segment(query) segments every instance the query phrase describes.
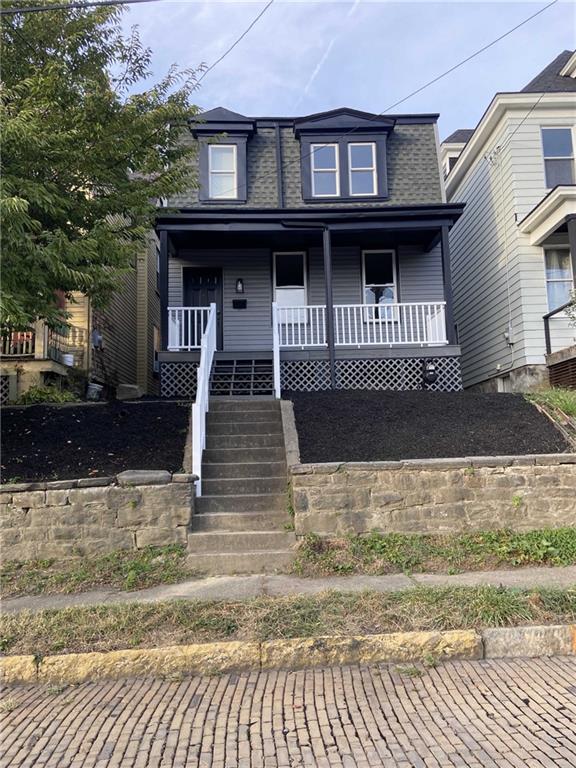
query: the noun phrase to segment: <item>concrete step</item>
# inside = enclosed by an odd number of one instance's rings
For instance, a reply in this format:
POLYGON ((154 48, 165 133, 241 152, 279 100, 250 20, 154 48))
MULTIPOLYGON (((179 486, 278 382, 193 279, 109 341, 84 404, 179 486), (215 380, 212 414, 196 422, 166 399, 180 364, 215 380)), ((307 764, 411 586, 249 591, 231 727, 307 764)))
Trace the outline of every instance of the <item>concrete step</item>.
POLYGON ((260 421, 256 422, 242 421, 238 422, 234 421, 209 422, 207 429, 207 433, 211 436, 230 435, 275 435, 282 434, 282 424, 279 419, 274 421, 260 421))
POLYGON ((280 410, 279 408, 255 409, 242 409, 240 403, 237 407, 230 409, 223 410, 222 408, 214 410, 212 404, 207 416, 207 423, 209 427, 222 423, 272 423, 282 423, 280 410))
POLYGON ((261 494, 211 495, 212 496, 203 495, 195 500, 195 508, 199 514, 214 512, 257 512, 274 510, 287 512, 288 497, 286 493, 263 493, 261 494))
POLYGON ((202 492, 204 496, 240 495, 246 495, 282 493, 286 493, 288 480, 286 476, 278 477, 263 477, 223 479, 203 479, 202 484, 202 492))
POLYGON ((293 561, 294 555, 293 551, 281 550, 277 551, 262 551, 238 553, 218 553, 190 554, 187 558, 187 565, 194 571, 211 575, 221 575, 269 573, 273 573, 289 567, 293 561))
POLYGON ((208 447, 203 453, 203 459, 206 465, 214 463, 221 464, 229 464, 253 462, 285 462, 285 450, 283 445, 275 447, 257 447, 253 448, 245 447, 230 447, 212 448, 208 447))
POLYGON ((287 478, 287 469, 285 461, 267 461, 263 462, 245 462, 233 463, 229 462, 215 463, 203 463, 202 470, 202 475, 203 481, 215 479, 250 478, 258 478, 281 477, 287 478))
POLYGON ((277 511, 217 513, 194 514, 191 523, 192 532, 239 531, 255 530, 260 531, 286 531, 286 525, 292 523, 292 520, 286 511, 277 511))
POLYGON ((206 440, 206 449, 213 449, 248 448, 284 448, 284 439, 281 433, 270 435, 266 434, 244 435, 212 435, 208 432, 206 440))
POLYGON ((188 538, 188 553, 235 553, 280 550, 288 550, 296 544, 294 532, 266 531, 246 531, 236 532, 198 532, 191 534, 188 538))
POLYGON ((280 402, 276 399, 264 398, 240 399, 228 398, 222 399, 214 398, 210 400, 210 413, 216 412, 259 411, 271 411, 280 412, 280 402))

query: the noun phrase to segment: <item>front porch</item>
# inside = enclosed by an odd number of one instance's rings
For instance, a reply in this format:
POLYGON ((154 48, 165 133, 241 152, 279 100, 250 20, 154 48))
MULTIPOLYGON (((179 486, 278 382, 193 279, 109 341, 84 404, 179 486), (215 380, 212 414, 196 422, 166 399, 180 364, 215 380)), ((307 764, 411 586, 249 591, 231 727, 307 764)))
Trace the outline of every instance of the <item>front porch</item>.
POLYGON ((267 361, 273 366, 273 392, 278 398, 282 389, 370 388, 383 389, 460 389, 459 351, 452 311, 448 240, 448 229, 462 207, 436 206, 422 210, 393 209, 301 212, 182 213, 159 222, 161 253, 162 347, 158 355, 161 371, 162 393, 166 396, 194 396, 195 372, 213 304, 216 361, 267 361))

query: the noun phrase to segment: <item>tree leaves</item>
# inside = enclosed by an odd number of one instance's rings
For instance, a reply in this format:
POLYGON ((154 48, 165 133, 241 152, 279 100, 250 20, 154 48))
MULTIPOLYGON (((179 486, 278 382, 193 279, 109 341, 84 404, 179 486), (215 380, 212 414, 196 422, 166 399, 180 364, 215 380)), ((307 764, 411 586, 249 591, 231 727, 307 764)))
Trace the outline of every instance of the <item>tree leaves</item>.
POLYGON ((197 85, 197 72, 173 67, 154 84, 136 93, 134 87, 150 78, 151 52, 142 45, 136 28, 125 38, 120 27, 121 10, 118 6, 45 12, 2 19, 3 64, 0 112, 3 127, 1 164, 2 262, 3 295, 0 307, 0 323, 22 329, 41 317, 54 324, 63 320, 55 298, 56 290, 85 292, 97 305, 104 306, 121 275, 131 268, 155 219, 157 198, 171 197, 195 184, 193 156, 194 143, 181 141, 187 120, 199 111, 190 102, 197 85))

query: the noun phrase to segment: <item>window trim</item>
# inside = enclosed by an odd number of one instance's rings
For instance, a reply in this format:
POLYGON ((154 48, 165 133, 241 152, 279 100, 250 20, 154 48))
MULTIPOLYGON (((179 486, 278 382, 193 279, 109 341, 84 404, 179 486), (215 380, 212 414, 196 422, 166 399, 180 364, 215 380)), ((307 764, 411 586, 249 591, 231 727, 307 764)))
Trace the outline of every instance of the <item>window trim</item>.
POLYGON ((364 201, 368 204, 389 199, 389 195, 387 175, 387 133, 368 132, 355 134, 353 143, 374 143, 376 148, 377 193, 373 195, 350 195, 348 148, 349 138, 341 135, 337 136, 328 132, 324 133, 300 133, 300 158, 301 192, 303 203, 320 204, 330 201, 337 201, 342 203, 351 202, 357 203, 364 201), (339 186, 339 196, 314 196, 312 186, 312 167, 310 155, 313 146, 338 144, 339 186))
POLYGON ((337 142, 330 143, 326 142, 320 143, 312 143, 310 146, 310 163, 311 185, 311 193, 314 198, 339 198, 341 189, 340 180, 340 169, 339 146, 337 142), (317 194, 314 189, 315 185, 315 173, 328 173, 335 174, 336 182, 336 194, 317 194), (335 167, 328 169, 318 169, 314 167, 316 149, 324 147, 334 147, 335 167))
POLYGON ((368 197, 374 197, 378 195, 378 179, 377 156, 377 149, 376 142, 372 141, 356 141, 347 143, 348 161, 348 189, 350 197, 357 197, 361 198, 368 197), (352 179, 354 171, 370 171, 372 175, 373 188, 373 192, 369 193, 353 193, 352 179), (372 165, 369 167, 352 167, 352 153, 351 151, 353 146, 370 146, 372 151, 372 165))
POLYGON ((542 158, 544 173, 544 185, 546 189, 552 189, 556 186, 564 186, 562 185, 557 185, 551 186, 548 184, 546 164, 547 160, 569 160, 572 164, 572 174, 574 180, 572 184, 576 184, 576 166, 575 143, 575 134, 574 127, 569 125, 540 125, 540 134, 542 153, 542 158), (550 157, 546 156, 544 146, 544 130, 568 130, 570 134, 572 147, 572 156, 564 156, 550 157))
POLYGON ((238 200, 238 148, 236 143, 216 143, 208 145, 208 192, 210 200, 238 200), (222 148, 233 148, 233 171, 227 170, 216 170, 212 169, 212 150, 222 148), (234 176, 234 195, 222 195, 218 196, 213 194, 212 187, 212 178, 214 174, 229 175, 232 172, 234 176))
POLYGON ((308 303, 308 284, 307 261, 307 251, 274 251, 272 255, 272 289, 273 301, 276 301, 277 284, 276 283, 277 263, 276 259, 278 255, 303 255, 303 269, 304 287, 305 307, 308 303))
MULTIPOLYGON (((382 248, 380 249, 370 249, 362 250, 362 274, 361 297, 361 303, 367 307, 363 312, 364 318, 364 322, 370 322, 376 320, 376 312, 371 313, 369 307, 373 309, 373 305, 366 305, 365 296, 365 291, 366 287, 379 285, 384 286, 392 285, 394 292, 394 300, 391 305, 399 304, 399 294, 398 273, 397 254, 396 249, 390 248, 382 248), (366 284, 366 268, 365 255, 373 253, 385 253, 390 254, 392 258, 393 274, 394 283, 390 284, 366 284)), ((396 307, 385 319, 392 322, 399 322, 399 316, 398 309, 396 307)))
POLYGON ((247 147, 248 135, 229 134, 223 142, 217 141, 218 137, 208 135, 199 137, 199 155, 198 159, 199 171, 199 178, 198 201, 206 206, 241 205, 247 203, 247 147), (210 198, 209 159, 209 148, 214 145, 236 145, 236 188, 237 198, 210 198))
MULTIPOLYGON (((576 289, 576 276, 574 275, 573 264, 571 257, 570 245, 549 245, 544 247, 543 246, 544 277, 546 297, 546 303, 549 313, 555 310, 551 308, 549 303, 548 288, 548 283, 561 283, 572 282, 571 293, 576 289), (569 270, 571 276, 569 280, 557 278, 549 279, 547 274, 548 270, 547 265, 547 251, 565 251, 568 255, 569 270)), ((561 312, 556 316, 561 317, 565 316, 565 312, 561 312)))

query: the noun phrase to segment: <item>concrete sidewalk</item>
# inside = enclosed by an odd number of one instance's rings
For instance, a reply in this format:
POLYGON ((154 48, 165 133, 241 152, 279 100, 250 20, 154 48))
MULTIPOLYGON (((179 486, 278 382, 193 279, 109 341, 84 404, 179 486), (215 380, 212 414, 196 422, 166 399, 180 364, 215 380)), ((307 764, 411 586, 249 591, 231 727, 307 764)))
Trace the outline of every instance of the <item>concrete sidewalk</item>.
POLYGON ((169 600, 240 600, 263 596, 279 596, 305 594, 315 594, 329 590, 352 592, 371 590, 384 592, 400 590, 416 586, 469 586, 490 585, 522 588, 549 587, 565 588, 576 585, 576 566, 560 568, 532 568, 470 572, 453 575, 439 574, 393 574, 381 576, 358 575, 345 577, 301 578, 288 575, 266 575, 220 576, 199 579, 137 591, 99 590, 74 594, 44 595, 8 598, 1 601, 1 610, 6 613, 13 613, 24 610, 37 611, 78 606, 109 605, 133 602, 153 602, 169 600))

